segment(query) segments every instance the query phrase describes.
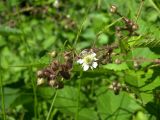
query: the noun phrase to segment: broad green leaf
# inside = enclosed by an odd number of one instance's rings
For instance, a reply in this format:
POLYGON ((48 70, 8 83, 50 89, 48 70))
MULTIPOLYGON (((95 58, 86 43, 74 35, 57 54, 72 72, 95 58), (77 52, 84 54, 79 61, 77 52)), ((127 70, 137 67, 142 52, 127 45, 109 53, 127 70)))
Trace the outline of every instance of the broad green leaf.
MULTIPOLYGON (((26 93, 19 93, 16 98, 14 102, 12 102, 11 106, 14 107, 18 106, 19 105, 26 105, 31 104, 33 101, 33 93, 28 93, 30 92, 26 93)), ((32 104, 32 105, 33 105, 34 104, 32 104)))
POLYGON ((0 26, 0 34, 3 35, 8 35, 13 34, 14 35, 18 35, 22 34, 22 31, 20 29, 8 27, 9 26, 0 26))
POLYGON ((106 69, 110 70, 119 71, 127 70, 128 68, 127 64, 125 63, 117 64, 111 63, 106 64, 108 65, 103 65, 103 68, 106 69))
MULTIPOLYGON (((12 103, 15 101, 19 93, 19 89, 14 89, 6 87, 4 89, 4 95, 5 107, 6 109, 10 108, 12 103)), ((1 98, 3 97, 0 97, 0 106, 2 106, 1 102, 2 103, 1 101, 2 99, 1 98)))
POLYGON ((141 109, 141 106, 138 105, 134 99, 133 101, 133 97, 132 99, 128 94, 124 92, 120 92, 120 94, 119 95, 115 95, 114 92, 109 90, 110 91, 105 91, 105 92, 103 91, 107 88, 101 88, 98 90, 100 90, 97 95, 98 96, 97 101, 98 114, 99 114, 102 120, 108 119, 111 120, 117 119, 118 120, 127 120, 131 117, 132 113, 134 113, 137 109, 141 109))
POLYGON ((37 86, 37 93, 38 97, 40 97, 44 99, 52 99, 50 98, 54 97, 55 91, 55 89, 51 87, 49 87, 37 86))
POLYGON ((81 120, 99 120, 98 117, 98 115, 96 111, 89 108, 84 108, 80 110, 78 115, 78 119, 81 120))
POLYGON ((77 88, 68 86, 65 86, 63 89, 59 90, 58 90, 57 94, 57 98, 56 98, 54 106, 60 110, 61 111, 65 113, 75 115, 77 111, 77 107, 79 104, 79 110, 82 106, 82 104, 80 103, 85 102, 85 98, 86 99, 84 95, 85 94, 80 93, 82 92, 79 93, 77 88), (79 98, 79 102, 78 104, 78 100, 79 98))

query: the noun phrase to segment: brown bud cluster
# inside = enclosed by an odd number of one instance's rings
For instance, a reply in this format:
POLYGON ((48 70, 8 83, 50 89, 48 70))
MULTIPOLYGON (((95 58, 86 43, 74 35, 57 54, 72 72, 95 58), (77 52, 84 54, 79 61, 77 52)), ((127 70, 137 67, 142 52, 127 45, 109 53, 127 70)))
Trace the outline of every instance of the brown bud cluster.
POLYGON ((70 79, 70 72, 72 68, 73 61, 73 57, 72 52, 65 52, 63 56, 64 56, 65 63, 63 64, 60 63, 56 60, 55 60, 47 67, 43 69, 38 71, 37 73, 37 77, 39 78, 38 80, 40 81, 37 81, 37 85, 40 85, 40 83, 45 83, 41 81, 44 79, 47 80, 48 85, 52 87, 59 88, 57 89, 63 88, 64 84, 63 86, 63 82, 58 79, 60 77, 66 79, 70 79))
POLYGON ((124 21, 125 26, 123 27, 116 27, 116 32, 118 37, 119 37, 123 36, 121 35, 121 31, 128 31, 128 36, 139 35, 134 31, 138 30, 138 25, 133 21, 127 18, 120 14, 120 12, 118 12, 118 10, 116 6, 112 5, 110 9, 110 12, 113 13, 117 14, 120 18, 121 16, 123 23, 124 21))
POLYGON ((113 81, 111 85, 110 84, 109 89, 113 90, 115 95, 117 95, 121 92, 119 91, 125 91, 129 92, 129 90, 128 86, 127 86, 124 84, 122 84, 117 81, 113 81))
POLYGON ((97 53, 100 51, 102 50, 104 51, 100 52, 100 54, 98 58, 99 60, 99 64, 105 64, 113 62, 112 61, 112 54, 114 49, 118 47, 116 44, 112 44, 114 45, 109 45, 105 46, 102 48, 96 50, 97 53), (97 51, 98 51, 98 52, 97 52, 97 51))

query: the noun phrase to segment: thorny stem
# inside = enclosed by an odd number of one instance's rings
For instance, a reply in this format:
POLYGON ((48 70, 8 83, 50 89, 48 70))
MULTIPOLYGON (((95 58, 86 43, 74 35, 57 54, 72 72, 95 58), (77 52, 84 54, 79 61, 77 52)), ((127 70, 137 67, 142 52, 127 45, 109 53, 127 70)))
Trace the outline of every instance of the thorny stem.
POLYGON ((83 73, 81 70, 80 75, 80 76, 78 88, 78 92, 77 105, 77 109, 76 113, 75 120, 78 120, 79 112, 79 106, 80 98, 80 94, 81 82, 81 77, 83 73))
POLYGON ((86 13, 85 17, 80 27, 76 36, 75 42, 74 43, 74 47, 75 47, 78 41, 80 35, 82 31, 84 24, 85 23, 87 18, 87 14, 90 8, 89 8, 86 13))
POLYGON ((49 112, 46 119, 47 120, 51 119, 50 118, 51 112, 53 108, 53 106, 55 102, 55 100, 57 96, 57 91, 56 89, 55 94, 53 100, 51 104, 51 106, 49 110, 49 112))
POLYGON ((139 17, 141 13, 143 5, 144 5, 144 0, 141 0, 141 3, 139 9, 137 13, 135 22, 137 23, 139 17))
POLYGON ((22 13, 34 10, 36 8, 32 7, 25 7, 27 8, 23 8, 19 11, 14 13, 13 16, 15 16, 22 13))
POLYGON ((3 116, 3 120, 6 120, 5 107, 4 98, 4 94, 2 82, 2 77, 0 75, 0 86, 1 92, 0 90, 1 94, 0 96, 1 96, 2 112, 3 116))
POLYGON ((96 34, 96 39, 93 41, 92 48, 95 47, 96 42, 101 34, 104 33, 104 32, 115 24, 123 19, 123 17, 122 17, 118 19, 113 22, 105 27, 100 31, 96 34))
MULTIPOLYGON (((3 120, 6 120, 5 107, 4 96, 3 83, 2 78, 2 74, 0 74, 0 92, 1 96, 0 94, 1 98, 1 103, 2 107, 1 110, 2 108, 3 120)), ((1 58, 0 61, 0 73, 2 73, 1 68, 2 68, 1 65, 1 58)))

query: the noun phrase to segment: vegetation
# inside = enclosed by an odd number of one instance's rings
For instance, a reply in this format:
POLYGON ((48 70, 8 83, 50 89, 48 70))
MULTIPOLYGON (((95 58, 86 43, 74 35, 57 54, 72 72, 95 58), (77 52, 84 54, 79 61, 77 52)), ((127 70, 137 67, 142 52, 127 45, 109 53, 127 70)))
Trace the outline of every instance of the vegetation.
POLYGON ((160 3, 156 0, 66 0, 1 0, 0 3, 0 119, 5 120, 96 120, 159 120, 160 118, 160 27, 160 3))

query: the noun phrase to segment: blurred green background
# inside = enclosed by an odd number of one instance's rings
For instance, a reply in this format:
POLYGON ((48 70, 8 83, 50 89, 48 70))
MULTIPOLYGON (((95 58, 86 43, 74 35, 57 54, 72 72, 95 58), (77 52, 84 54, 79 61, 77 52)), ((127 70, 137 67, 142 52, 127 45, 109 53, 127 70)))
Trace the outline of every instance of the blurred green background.
MULTIPOLYGON (((112 4, 116 5, 121 13, 134 21, 141 1, 139 0, 56 0, 1 0, 0 3, 0 82, 1 91, 0 104, 0 119, 13 120, 44 120, 47 118, 52 101, 56 92, 57 92, 50 118, 54 120, 148 120, 146 119, 154 120, 159 119, 159 107, 158 109, 160 99, 155 99, 155 95, 152 90, 158 89, 160 91, 158 87, 160 84, 159 72, 159 67, 148 68, 149 63, 143 64, 142 69, 136 71, 128 69, 122 66, 115 67, 114 65, 104 67, 106 70, 100 70, 90 71, 82 73, 80 69, 72 73, 73 74, 71 80, 65 81, 65 85, 63 89, 57 91, 53 88, 45 86, 36 86, 36 71, 50 63, 51 59, 48 53, 54 50, 61 52, 66 50, 70 45, 72 48, 77 38, 77 43, 75 47, 78 51, 90 47, 96 38, 96 34, 107 26, 119 18, 113 15, 109 11, 109 9, 112 4), (133 91, 138 94, 139 99, 133 99, 129 93, 123 92, 116 96, 113 91, 108 90, 107 86, 114 80, 124 81, 132 86, 133 91)), ((160 20, 160 0, 145 0, 144 3, 141 14, 138 20, 139 28, 138 33, 145 35, 151 34, 153 39, 160 38, 159 32, 160 20)), ((137 43, 137 46, 143 46, 143 48, 135 48, 134 55, 142 57, 141 56, 153 59, 160 57, 159 52, 159 41, 155 44, 149 45, 144 42, 141 44, 137 43)), ((116 39, 114 26, 122 24, 118 23, 109 28, 101 34, 96 42, 97 47, 113 43, 116 39)), ((150 38, 148 41, 152 41, 150 38)))

